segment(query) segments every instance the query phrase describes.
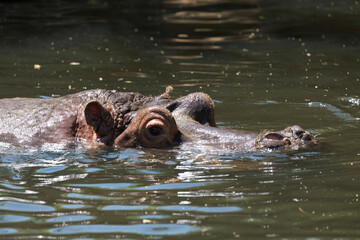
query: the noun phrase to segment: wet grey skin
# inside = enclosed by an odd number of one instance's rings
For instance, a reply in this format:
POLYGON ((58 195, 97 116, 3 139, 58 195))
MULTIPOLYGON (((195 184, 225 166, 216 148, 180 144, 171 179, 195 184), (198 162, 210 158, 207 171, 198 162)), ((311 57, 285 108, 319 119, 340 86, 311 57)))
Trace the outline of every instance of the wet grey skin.
POLYGON ((45 99, 34 99, 24 98, 4 99, 0 100, 0 141, 22 146, 40 146, 46 143, 56 143, 66 141, 78 140, 103 145, 114 145, 120 147, 132 147, 167 148, 172 147, 184 142, 215 144, 221 144, 227 148, 236 151, 263 149, 267 150, 280 149, 294 149, 305 148, 316 142, 311 134, 296 125, 277 132, 255 132, 217 128, 214 116, 214 103, 208 95, 200 92, 191 94, 171 101, 170 96, 173 87, 168 87, 164 93, 155 97, 150 97, 134 92, 120 92, 99 89, 86 91, 57 98, 45 99))

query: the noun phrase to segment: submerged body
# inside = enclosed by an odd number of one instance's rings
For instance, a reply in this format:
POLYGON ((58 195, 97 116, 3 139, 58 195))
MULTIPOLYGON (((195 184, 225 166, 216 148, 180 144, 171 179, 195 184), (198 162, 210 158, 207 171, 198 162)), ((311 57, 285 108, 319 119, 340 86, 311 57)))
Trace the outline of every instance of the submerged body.
POLYGON ((205 143, 210 145, 219 144, 233 151, 240 151, 262 149, 282 149, 289 148, 296 149, 306 147, 314 143, 314 139, 308 132, 297 126, 290 127, 278 132, 265 132, 261 133, 217 128, 214 117, 214 105, 210 97, 203 93, 194 93, 171 101, 168 97, 173 88, 169 87, 165 93, 157 97, 149 97, 133 92, 119 92, 99 89, 86 91, 58 98, 46 99, 32 99, 20 98, 0 100, 0 141, 18 145, 40 146, 45 143, 55 143, 77 139, 104 145, 112 145, 122 147, 134 147, 138 146, 156 148, 172 147, 183 142, 192 142, 205 143))

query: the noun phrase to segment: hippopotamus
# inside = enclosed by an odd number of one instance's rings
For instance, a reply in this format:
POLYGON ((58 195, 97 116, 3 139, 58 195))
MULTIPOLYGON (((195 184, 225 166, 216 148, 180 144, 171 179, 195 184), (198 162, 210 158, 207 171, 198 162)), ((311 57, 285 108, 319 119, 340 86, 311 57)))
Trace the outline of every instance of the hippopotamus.
POLYGON ((85 91, 57 98, 40 98, 36 99, 22 98, 4 99, 0 100, 0 142, 6 142, 16 145, 40 146, 46 143, 56 143, 75 140, 102 145, 121 147, 169 148, 181 145, 184 142, 193 142, 226 143, 236 146, 235 149, 248 150, 263 149, 267 150, 292 148, 296 149, 306 147, 315 143, 314 137, 308 132, 296 125, 277 132, 257 132, 223 129, 217 127, 214 116, 214 103, 208 95, 200 92, 187 95, 174 100, 169 99, 173 87, 168 87, 163 94, 153 97, 134 92, 119 92, 112 90, 97 89, 85 91))

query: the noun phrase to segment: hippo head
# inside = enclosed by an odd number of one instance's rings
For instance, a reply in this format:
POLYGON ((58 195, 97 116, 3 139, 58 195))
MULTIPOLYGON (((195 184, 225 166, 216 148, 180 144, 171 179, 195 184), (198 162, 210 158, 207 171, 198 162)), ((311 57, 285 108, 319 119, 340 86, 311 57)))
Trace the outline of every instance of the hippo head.
POLYGON ((126 147, 134 147, 138 146, 154 148, 164 148, 173 146, 179 143, 180 133, 177 127, 175 120, 169 110, 164 107, 160 106, 151 106, 139 111, 137 115, 132 120, 130 125, 115 139, 114 144, 115 146, 126 147))
POLYGON ((258 135, 255 142, 255 147, 258 149, 268 149, 272 150, 277 149, 295 149, 306 148, 315 144, 316 144, 316 140, 311 134, 300 127, 296 125, 288 127, 283 130, 279 132, 265 132, 258 135))
POLYGON ((174 146, 179 142, 180 136, 175 120, 169 110, 161 106, 151 106, 138 111, 132 118, 128 126, 123 131, 117 127, 116 112, 112 104, 103 104, 95 100, 87 103, 81 110, 78 115, 77 122, 77 130, 76 137, 79 139, 89 140, 97 143, 101 145, 112 145, 122 147, 135 147, 140 146, 154 148, 164 148, 174 146))

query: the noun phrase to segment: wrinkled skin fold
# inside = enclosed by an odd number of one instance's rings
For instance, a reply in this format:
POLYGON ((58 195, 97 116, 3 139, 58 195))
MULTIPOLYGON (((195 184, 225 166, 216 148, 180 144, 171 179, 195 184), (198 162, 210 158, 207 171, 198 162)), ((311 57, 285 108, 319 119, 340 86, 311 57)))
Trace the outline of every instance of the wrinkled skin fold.
POLYGON ((255 132, 217 128, 214 116, 214 103, 208 95, 203 93, 193 93, 174 100, 170 100, 171 87, 168 87, 164 93, 159 96, 151 97, 132 92, 119 92, 99 89, 86 91, 58 98, 46 99, 30 99, 24 98, 4 99, 0 100, 0 141, 22 146, 26 145, 33 146, 40 146, 45 143, 55 143, 65 141, 78 140, 103 145, 126 147, 170 148, 185 142, 198 142, 212 144, 224 144, 237 151, 262 149, 266 150, 283 149, 293 149, 306 148, 315 144, 315 139, 311 134, 300 127, 295 125, 278 132, 255 132))

